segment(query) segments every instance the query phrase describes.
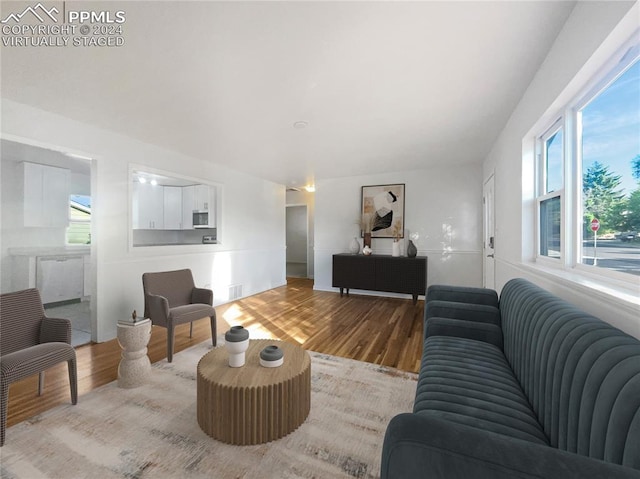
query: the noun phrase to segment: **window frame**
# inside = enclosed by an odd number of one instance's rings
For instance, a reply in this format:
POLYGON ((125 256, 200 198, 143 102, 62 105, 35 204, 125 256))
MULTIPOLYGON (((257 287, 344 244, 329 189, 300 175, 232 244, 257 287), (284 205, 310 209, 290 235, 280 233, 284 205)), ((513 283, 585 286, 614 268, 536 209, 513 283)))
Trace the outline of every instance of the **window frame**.
POLYGON ((543 133, 535 135, 534 151, 535 167, 534 193, 535 201, 535 222, 534 261, 542 266, 572 271, 589 278, 619 281, 625 284, 637 284, 637 276, 597 266, 583 264, 582 223, 583 206, 582 195, 583 182, 582 163, 582 118, 581 111, 611 85, 640 59, 640 29, 638 29, 599 69, 576 94, 559 109, 555 121, 543 123, 543 127, 536 130, 543 133), (540 227, 541 211, 541 202, 560 195, 561 203, 561 246, 560 261, 556 258, 541 255, 540 227), (561 129, 563 130, 563 189, 546 193, 547 175, 546 141, 561 129))

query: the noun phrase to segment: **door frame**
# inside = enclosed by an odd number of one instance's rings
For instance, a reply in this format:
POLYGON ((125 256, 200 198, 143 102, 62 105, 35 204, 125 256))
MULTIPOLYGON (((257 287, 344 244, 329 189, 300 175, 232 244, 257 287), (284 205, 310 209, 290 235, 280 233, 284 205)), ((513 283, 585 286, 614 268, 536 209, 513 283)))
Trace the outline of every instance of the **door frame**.
POLYGON ((98 181, 99 155, 95 155, 75 148, 56 143, 44 142, 28 137, 0 132, 0 139, 6 140, 53 151, 65 154, 73 158, 82 159, 88 161, 90 165, 90 186, 92 202, 92 215, 90 231, 91 236, 90 255, 90 262, 91 266, 90 271, 91 290, 90 301, 91 325, 91 342, 98 342, 98 321, 97 314, 99 298, 98 297, 98 272, 99 266, 98 259, 99 229, 97 228, 96 211, 99 215, 99 205, 96 209, 96 199, 98 191, 98 181))
POLYGON ((286 273, 287 254, 286 249, 288 248, 286 238, 287 233, 286 224, 286 214, 289 208, 300 207, 304 207, 305 215, 305 239, 306 237, 305 246, 305 253, 306 267, 305 278, 309 278, 309 209, 307 203, 294 203, 285 205, 285 270, 285 275, 286 273))
POLYGON ((493 289, 495 289, 495 242, 496 238, 495 215, 495 171, 492 172, 483 183, 482 195, 483 217, 483 245, 482 249, 483 263, 483 287, 493 289))

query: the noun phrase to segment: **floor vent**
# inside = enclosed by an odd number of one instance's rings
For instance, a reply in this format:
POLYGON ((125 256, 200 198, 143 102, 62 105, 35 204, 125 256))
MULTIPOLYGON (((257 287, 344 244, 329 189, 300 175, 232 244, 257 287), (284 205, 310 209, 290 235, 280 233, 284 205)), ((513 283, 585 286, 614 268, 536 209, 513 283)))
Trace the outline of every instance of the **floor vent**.
POLYGON ((240 284, 235 284, 237 285, 233 285, 229 286, 229 300, 234 300, 242 297, 242 285, 240 284))

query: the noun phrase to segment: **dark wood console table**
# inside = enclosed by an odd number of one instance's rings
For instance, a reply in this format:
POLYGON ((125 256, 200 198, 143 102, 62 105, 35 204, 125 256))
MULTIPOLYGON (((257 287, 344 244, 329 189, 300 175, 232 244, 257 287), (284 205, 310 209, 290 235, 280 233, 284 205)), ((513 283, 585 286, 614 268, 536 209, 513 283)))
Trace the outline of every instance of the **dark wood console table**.
POLYGON ((389 292, 411 294, 415 305, 419 295, 424 295, 426 291, 427 265, 427 257, 395 257, 388 255, 374 255, 334 254, 333 259, 333 272, 332 286, 340 288, 341 297, 345 288, 349 295, 349 289, 357 289, 389 292))

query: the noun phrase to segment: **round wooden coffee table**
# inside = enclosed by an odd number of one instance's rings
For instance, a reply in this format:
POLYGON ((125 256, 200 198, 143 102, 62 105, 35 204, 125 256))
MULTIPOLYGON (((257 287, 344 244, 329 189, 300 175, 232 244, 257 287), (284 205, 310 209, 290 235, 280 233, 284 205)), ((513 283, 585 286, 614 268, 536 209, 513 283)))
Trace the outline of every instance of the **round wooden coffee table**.
POLYGON ((235 445, 248 445, 264 443, 283 437, 293 431, 304 422, 310 412, 310 387, 311 371, 309 354, 297 345, 275 340, 251 340, 246 355, 246 362, 243 367, 233 368, 228 365, 228 354, 224 347, 214 349, 201 358, 197 367, 197 420, 202 430, 215 439, 235 445), (283 366, 272 368, 261 367, 259 363, 260 352, 268 345, 278 345, 284 352, 283 366))

